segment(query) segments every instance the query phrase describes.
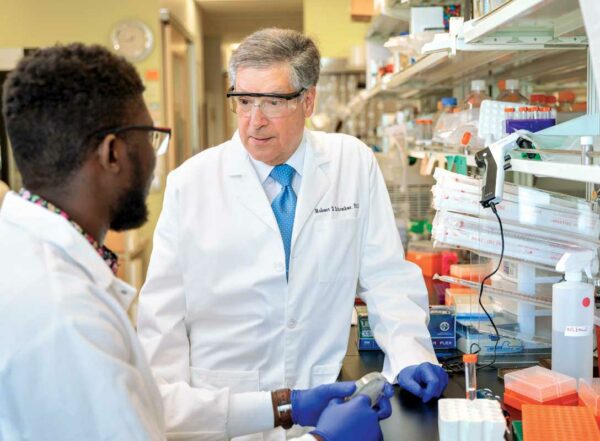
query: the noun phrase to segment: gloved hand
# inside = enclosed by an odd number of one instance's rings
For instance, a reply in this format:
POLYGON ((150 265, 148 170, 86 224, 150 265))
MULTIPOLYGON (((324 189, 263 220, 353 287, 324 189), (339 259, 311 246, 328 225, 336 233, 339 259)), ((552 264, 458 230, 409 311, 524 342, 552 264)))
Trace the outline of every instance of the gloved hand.
POLYGON ((379 441, 383 439, 379 423, 381 409, 379 412, 370 406, 370 399, 364 395, 360 394, 349 401, 345 402, 340 399, 334 399, 324 411, 319 419, 315 430, 309 433, 320 436, 325 441, 379 441))
POLYGON ((435 397, 439 397, 445 389, 448 383, 448 376, 444 369, 439 366, 428 362, 425 362, 418 365, 412 365, 402 369, 397 378, 398 383, 402 388, 407 390, 421 399, 425 403, 435 397))
POLYGON ((292 414, 292 419, 294 423, 303 426, 316 426, 320 416, 331 400, 335 398, 344 398, 350 396, 355 391, 356 387, 355 382, 339 382, 328 384, 305 390, 292 390, 291 394, 292 414))

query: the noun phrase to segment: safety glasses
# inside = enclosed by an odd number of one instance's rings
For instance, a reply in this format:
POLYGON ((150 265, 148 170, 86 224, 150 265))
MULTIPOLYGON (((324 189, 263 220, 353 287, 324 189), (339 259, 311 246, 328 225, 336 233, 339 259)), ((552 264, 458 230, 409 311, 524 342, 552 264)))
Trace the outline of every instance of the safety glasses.
POLYGON ((254 108, 260 108, 263 114, 268 118, 278 118, 287 116, 293 112, 296 108, 301 99, 299 99, 306 89, 303 88, 298 91, 287 94, 271 93, 257 93, 235 92, 232 90, 226 94, 229 100, 231 111, 242 117, 246 117, 250 116, 254 108))
POLYGON ((117 136, 122 133, 130 131, 144 131, 148 133, 149 141, 153 148, 157 156, 163 155, 166 151, 168 147, 171 135, 171 128, 165 128, 152 126, 136 125, 132 125, 130 126, 121 126, 105 129, 95 132, 92 136, 102 138, 110 134, 117 136))

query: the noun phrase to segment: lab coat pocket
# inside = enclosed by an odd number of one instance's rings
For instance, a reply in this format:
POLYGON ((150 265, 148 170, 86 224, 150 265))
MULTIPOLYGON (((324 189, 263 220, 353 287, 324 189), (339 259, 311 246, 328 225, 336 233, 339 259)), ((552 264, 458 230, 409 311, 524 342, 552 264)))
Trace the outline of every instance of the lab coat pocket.
POLYGON ((356 278, 358 274, 359 251, 358 246, 358 218, 349 218, 347 219, 324 220, 316 223, 318 247, 318 258, 319 282, 326 283, 356 278))
POLYGON ((342 364, 338 363, 337 364, 325 365, 317 365, 312 368, 311 375, 311 381, 310 388, 318 386, 322 384, 332 383, 336 381, 341 369, 342 364))
POLYGON ((194 387, 203 388, 211 390, 216 390, 224 388, 229 388, 233 393, 250 392, 254 392, 259 390, 259 371, 236 371, 214 370, 209 370, 197 367, 191 367, 191 385, 194 387))

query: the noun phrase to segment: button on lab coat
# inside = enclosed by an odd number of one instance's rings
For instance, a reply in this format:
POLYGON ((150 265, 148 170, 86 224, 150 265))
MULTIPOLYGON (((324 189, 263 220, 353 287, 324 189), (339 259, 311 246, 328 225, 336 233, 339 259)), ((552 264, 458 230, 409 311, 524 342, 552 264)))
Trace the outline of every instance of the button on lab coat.
MULTIPOLYGON (((237 134, 230 141, 196 155, 169 175, 163 209, 155 232, 153 253, 147 279, 140 296, 138 331, 165 400, 167 432, 206 434, 210 426, 217 432, 227 433, 228 397, 233 393, 271 390, 283 387, 306 388, 336 380, 346 351, 356 289, 368 305, 374 336, 385 352, 384 373, 391 382, 403 367, 425 361, 436 362, 427 327, 428 305, 426 289, 419 267, 405 260, 384 180, 371 150, 353 136, 305 131, 307 146, 293 229, 288 282, 285 273, 285 254, 277 223, 262 185, 237 134), (202 408, 205 416, 198 418, 198 409, 202 408)), ((283 430, 244 439, 284 439, 283 430)))
POLYGON ((23 440, 159 440, 165 438, 161 397, 155 383, 144 353, 126 313, 126 309, 135 296, 135 290, 115 277, 103 260, 82 235, 62 217, 23 199, 14 193, 8 193, 0 211, 0 400, 0 439, 4 441, 23 440))

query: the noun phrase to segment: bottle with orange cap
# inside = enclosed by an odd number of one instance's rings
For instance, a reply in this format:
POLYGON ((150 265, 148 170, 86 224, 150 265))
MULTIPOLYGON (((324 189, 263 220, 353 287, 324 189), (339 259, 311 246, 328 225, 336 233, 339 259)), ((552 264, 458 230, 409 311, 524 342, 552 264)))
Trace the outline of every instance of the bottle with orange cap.
POLYGON ((562 91, 558 93, 558 100, 559 104, 558 109, 559 112, 573 112, 573 104, 575 101, 575 94, 571 91, 562 91))

